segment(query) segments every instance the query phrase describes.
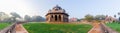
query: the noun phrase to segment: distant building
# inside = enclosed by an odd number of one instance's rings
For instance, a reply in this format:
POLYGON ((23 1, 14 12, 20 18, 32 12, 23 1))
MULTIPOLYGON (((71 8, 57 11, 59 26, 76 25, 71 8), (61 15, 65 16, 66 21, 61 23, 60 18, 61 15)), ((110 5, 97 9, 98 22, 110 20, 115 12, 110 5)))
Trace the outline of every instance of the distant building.
POLYGON ((66 11, 59 6, 57 4, 56 6, 51 9, 53 10, 49 10, 47 14, 46 15, 46 21, 49 22, 68 22, 68 19, 69 15, 65 12, 66 11))
POLYGON ((70 17, 69 22, 77 22, 78 19, 76 18, 71 18, 70 17))
POLYGON ((110 16, 106 16, 105 21, 106 22, 112 22, 116 20, 114 17, 110 16))

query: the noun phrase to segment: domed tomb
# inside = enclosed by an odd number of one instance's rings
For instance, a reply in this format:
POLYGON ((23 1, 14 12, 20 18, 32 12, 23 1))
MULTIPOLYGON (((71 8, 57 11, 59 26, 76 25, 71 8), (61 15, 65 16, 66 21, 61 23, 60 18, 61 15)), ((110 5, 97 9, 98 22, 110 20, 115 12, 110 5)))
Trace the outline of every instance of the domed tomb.
POLYGON ((69 15, 65 12, 66 11, 59 6, 57 5, 50 10, 48 12, 46 15, 46 21, 49 22, 68 22, 68 19, 69 15))

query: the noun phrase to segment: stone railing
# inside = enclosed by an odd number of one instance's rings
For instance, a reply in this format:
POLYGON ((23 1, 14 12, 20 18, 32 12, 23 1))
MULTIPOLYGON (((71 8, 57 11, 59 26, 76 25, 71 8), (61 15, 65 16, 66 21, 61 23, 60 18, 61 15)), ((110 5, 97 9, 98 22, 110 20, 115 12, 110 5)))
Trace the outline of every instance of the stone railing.
POLYGON ((0 31, 0 33, 15 33, 15 27, 17 23, 13 23, 13 24, 7 27, 0 31))
POLYGON ((17 22, 15 23, 14 23, 11 25, 7 27, 2 30, 0 30, 0 33, 16 33, 15 29, 17 24, 21 24, 26 22, 17 22))
POLYGON ((119 33, 117 32, 114 30, 113 30, 105 25, 104 23, 100 23, 101 28, 104 33, 119 33))

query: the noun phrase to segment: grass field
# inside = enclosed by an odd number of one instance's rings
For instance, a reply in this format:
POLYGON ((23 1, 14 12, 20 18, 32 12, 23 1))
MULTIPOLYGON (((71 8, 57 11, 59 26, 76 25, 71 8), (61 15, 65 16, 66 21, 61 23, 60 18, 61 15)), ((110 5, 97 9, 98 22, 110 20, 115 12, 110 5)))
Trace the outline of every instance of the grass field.
POLYGON ((120 33, 120 24, 116 23, 107 23, 106 25, 120 33))
POLYGON ((86 33, 93 27, 91 25, 85 24, 55 24, 41 23, 29 23, 27 24, 23 24, 23 25, 27 30, 29 33, 86 33))
POLYGON ((5 28, 6 27, 10 25, 9 23, 0 23, 0 30, 5 28))

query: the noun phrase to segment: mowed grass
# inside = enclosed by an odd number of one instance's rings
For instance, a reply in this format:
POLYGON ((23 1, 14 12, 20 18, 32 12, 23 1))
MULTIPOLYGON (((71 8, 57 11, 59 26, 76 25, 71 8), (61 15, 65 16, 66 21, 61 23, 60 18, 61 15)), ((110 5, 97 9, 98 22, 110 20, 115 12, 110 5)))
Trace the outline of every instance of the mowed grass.
POLYGON ((7 23, 0 23, 0 30, 1 30, 5 28, 11 24, 7 23))
POLYGON ((56 24, 42 23, 26 23, 28 24, 23 24, 23 25, 27 30, 29 33, 86 33, 93 27, 91 25, 87 24, 56 24))
POLYGON ((120 33, 120 24, 116 23, 107 23, 106 25, 113 29, 114 30, 115 30, 120 33))

